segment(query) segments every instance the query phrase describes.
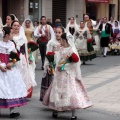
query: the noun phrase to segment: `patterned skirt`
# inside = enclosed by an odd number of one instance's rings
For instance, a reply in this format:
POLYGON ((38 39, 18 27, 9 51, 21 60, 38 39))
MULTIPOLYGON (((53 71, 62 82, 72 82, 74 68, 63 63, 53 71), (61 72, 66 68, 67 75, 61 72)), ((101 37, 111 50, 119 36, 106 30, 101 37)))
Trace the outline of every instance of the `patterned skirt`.
POLYGON ((17 107, 22 106, 27 104, 27 100, 25 96, 24 98, 10 99, 0 99, 0 108, 6 108, 17 107))
POLYGON ((45 94, 43 100, 43 105, 47 106, 51 109, 58 111, 62 111, 78 109, 82 109, 82 108, 84 109, 92 106, 92 103, 88 96, 87 92, 81 80, 79 80, 75 79, 74 75, 68 74, 67 72, 63 71, 61 72, 59 73, 61 74, 56 74, 53 79, 51 84, 45 94))

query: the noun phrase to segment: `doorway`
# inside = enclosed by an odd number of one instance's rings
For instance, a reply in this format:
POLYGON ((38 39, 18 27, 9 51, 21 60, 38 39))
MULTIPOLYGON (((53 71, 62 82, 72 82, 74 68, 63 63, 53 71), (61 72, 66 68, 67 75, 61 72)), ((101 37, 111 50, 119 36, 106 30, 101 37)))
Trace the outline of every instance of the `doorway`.
POLYGON ((8 14, 8 0, 2 0, 2 16, 3 26, 6 22, 6 17, 8 14))
POLYGON ((66 27, 66 7, 67 1, 65 0, 59 0, 61 1, 57 0, 53 0, 52 5, 53 6, 52 9, 52 23, 54 24, 56 19, 60 19, 61 21, 63 26, 66 27))
POLYGON ((117 5, 113 4, 109 4, 109 20, 111 16, 112 17, 115 17, 115 6, 117 5))
POLYGON ((88 14, 91 19, 96 20, 97 14, 97 5, 94 3, 86 3, 86 14, 88 14))

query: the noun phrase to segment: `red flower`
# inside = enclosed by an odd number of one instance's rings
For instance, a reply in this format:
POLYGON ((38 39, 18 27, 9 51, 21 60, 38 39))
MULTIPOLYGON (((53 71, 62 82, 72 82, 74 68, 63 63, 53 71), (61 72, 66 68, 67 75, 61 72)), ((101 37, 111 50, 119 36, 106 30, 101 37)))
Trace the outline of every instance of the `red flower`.
POLYGON ((74 62, 78 62, 79 60, 79 58, 74 52, 71 56, 71 57, 74 62))
POLYGON ((92 42, 92 39, 88 39, 87 42, 90 43, 92 42))
POLYGON ((33 52, 38 49, 38 44, 37 43, 33 41, 29 41, 28 44, 28 49, 30 49, 30 52, 33 52))
POLYGON ((56 53, 52 52, 48 52, 47 55, 54 55, 56 53))

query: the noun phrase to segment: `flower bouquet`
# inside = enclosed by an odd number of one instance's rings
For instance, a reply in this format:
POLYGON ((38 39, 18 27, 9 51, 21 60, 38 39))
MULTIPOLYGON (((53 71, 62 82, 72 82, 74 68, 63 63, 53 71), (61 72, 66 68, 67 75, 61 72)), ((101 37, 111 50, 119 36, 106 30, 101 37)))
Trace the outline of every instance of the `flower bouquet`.
POLYGON ((66 61, 60 61, 60 65, 62 65, 61 70, 64 70, 65 64, 73 62, 76 63, 79 61, 79 57, 74 53, 70 54, 72 55, 67 55, 66 59, 64 60, 66 61))
POLYGON ((87 43, 92 43, 92 39, 91 38, 87 40, 87 43))
POLYGON ((10 61, 14 63, 20 60, 19 55, 18 53, 12 52, 10 54, 10 61))
POLYGON ((48 52, 46 55, 47 58, 50 64, 51 74, 54 74, 55 65, 54 60, 54 54, 56 53, 52 52, 48 52))
POLYGON ((28 49, 29 59, 32 60, 32 52, 33 52, 38 49, 38 44, 35 42, 34 41, 30 41, 29 43, 28 41, 28 49))
MULTIPOLYGON (((19 55, 18 53, 12 52, 11 52, 9 56, 9 62, 11 62, 15 63, 20 60, 19 55)), ((8 69, 13 69, 9 67, 8 69)), ((12 67, 14 67, 13 65, 12 67)))
POLYGON ((28 42, 28 52, 33 52, 38 49, 38 44, 36 42, 32 41, 28 42))

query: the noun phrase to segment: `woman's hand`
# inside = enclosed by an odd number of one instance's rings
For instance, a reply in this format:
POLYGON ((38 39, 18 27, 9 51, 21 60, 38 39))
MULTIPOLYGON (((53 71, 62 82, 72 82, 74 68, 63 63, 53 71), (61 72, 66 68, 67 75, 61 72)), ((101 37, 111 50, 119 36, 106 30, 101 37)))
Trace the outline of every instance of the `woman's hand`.
POLYGON ((14 64, 13 62, 10 62, 6 65, 7 69, 11 70, 11 69, 14 64))
POLYGON ((31 60, 29 60, 29 64, 32 64, 34 62, 31 60))
POLYGON ((58 65, 57 68, 57 69, 60 73, 62 70, 61 69, 62 65, 58 65))
POLYGON ((0 66, 0 70, 3 72, 6 72, 7 70, 7 68, 2 66, 0 66))

